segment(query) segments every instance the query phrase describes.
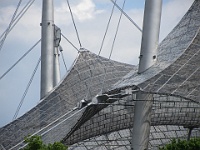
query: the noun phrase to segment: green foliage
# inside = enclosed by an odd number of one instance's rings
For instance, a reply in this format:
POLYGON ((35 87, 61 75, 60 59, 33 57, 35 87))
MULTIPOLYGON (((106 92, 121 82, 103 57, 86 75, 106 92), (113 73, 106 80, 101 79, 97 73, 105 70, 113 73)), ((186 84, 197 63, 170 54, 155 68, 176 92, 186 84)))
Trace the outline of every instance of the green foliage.
POLYGON ((26 137, 25 139, 25 143, 27 143, 27 146, 21 150, 67 150, 67 147, 61 143, 60 142, 56 142, 52 144, 45 145, 42 140, 40 136, 34 136, 30 137, 26 137))
POLYGON ((167 144, 163 147, 160 147, 159 150, 200 150, 200 138, 195 138, 188 141, 186 140, 179 140, 181 139, 176 140, 174 139, 170 142, 172 143, 167 144))
POLYGON ((67 150, 67 147, 61 143, 59 142, 55 142, 53 145, 49 144, 48 146, 48 150, 67 150))

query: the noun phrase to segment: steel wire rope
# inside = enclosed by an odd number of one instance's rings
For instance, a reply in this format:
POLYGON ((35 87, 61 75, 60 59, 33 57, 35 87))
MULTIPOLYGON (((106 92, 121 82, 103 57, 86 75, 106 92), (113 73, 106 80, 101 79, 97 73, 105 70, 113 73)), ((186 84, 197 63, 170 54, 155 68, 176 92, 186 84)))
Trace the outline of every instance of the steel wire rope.
MULTIPOLYGON (((13 24, 9 31, 10 32, 13 28, 23 16, 27 11, 33 3, 35 0, 30 0, 19 13, 14 19, 13 21, 14 25, 13 24)), ((8 28, 1 34, 0 38, 2 38, 8 28)))
MULTIPOLYGON (((56 127, 63 123, 67 120, 71 118, 75 115, 81 112, 84 108, 78 109, 77 111, 77 106, 76 108, 64 114, 64 115, 53 121, 46 126, 36 132, 35 132, 31 135, 30 135, 31 137, 37 134, 41 131, 45 129, 54 123, 55 123, 60 119, 61 119, 70 113, 74 111, 76 111, 75 113, 70 116, 66 118, 65 118, 60 122, 49 129, 45 131, 40 134, 42 136, 44 135, 55 128, 56 127)), ((11 150, 17 147, 18 146, 19 146, 23 143, 24 143, 25 140, 23 140, 17 144, 9 149, 10 150, 11 150)), ((19 148, 19 149, 23 148, 28 144, 24 144, 24 145, 19 148)))
MULTIPOLYGON (((116 5, 113 5, 109 19, 107 24, 105 33, 103 37, 103 38, 100 49, 98 55, 99 56, 103 47, 104 41, 107 34, 110 23, 110 22, 112 18, 115 6, 116 5)), ((91 86, 89 86, 85 97, 87 97, 89 94, 91 86)), ((91 83, 93 80, 93 78, 91 78, 91 83)), ((114 1, 116 2, 117 0, 114 1)))
MULTIPOLYGON (((168 100, 161 100, 161 95, 158 95, 160 96, 155 98, 155 96, 153 96, 153 105, 156 105, 152 107, 158 107, 158 106, 160 102, 161 105, 161 101, 163 103, 171 102, 175 102, 172 100, 167 98, 169 98, 167 95, 166 98, 168 100)), ((161 126, 153 126, 154 129, 157 133, 159 129, 161 135, 162 133, 163 135, 166 139, 168 138, 169 139, 171 138, 167 135, 168 134, 164 132, 161 128, 161 126)), ((167 107, 163 107, 159 106, 160 107, 162 107, 159 109, 167 109, 167 107)))
POLYGON ((62 37, 73 47, 79 52, 80 51, 71 41, 70 42, 68 38, 61 33, 62 37))
POLYGON ((76 33, 80 47, 81 49, 82 47, 82 46, 78 32, 75 22, 71 8, 69 2, 69 0, 66 0, 68 5, 68 7, 70 11, 70 13, 72 20, 76 33))
MULTIPOLYGON (((109 58, 110 60, 114 47, 114 46, 118 32, 120 23, 121 21, 122 16, 122 12, 121 12, 119 20, 117 26, 116 31, 112 45, 111 52, 110 53, 109 58)), ((122 8, 123 11, 124 7, 126 0, 124 0, 122 8)))
POLYGON ((40 57, 32 74, 27 86, 26 87, 25 91, 21 99, 16 111, 13 117, 13 120, 12 121, 16 119, 20 110, 20 109, 23 104, 25 98, 27 94, 31 84, 36 73, 38 68, 41 61, 41 57, 40 57))
POLYGON ((81 47, 81 44, 80 45, 81 47))
POLYGON ((67 66, 64 58, 63 51, 64 50, 60 50, 61 56, 66 70, 67 72, 67 66))
MULTIPOLYGON (((14 19, 12 24, 9 30, 8 27, 1 35, 0 38, 2 38, 5 34, 8 28, 8 34, 11 30, 12 30, 19 21, 27 11, 34 2, 36 0, 30 0, 19 13, 14 19), (14 22, 14 26, 13 24, 14 22)), ((1 41, 2 43, 2 40, 1 41)))
MULTIPOLYGON (((103 37, 103 38, 100 49, 98 54, 99 56, 102 50, 105 38, 107 34, 110 23, 111 19, 112 18, 115 6, 114 3, 113 5, 109 19, 107 25, 105 33, 103 37)), ((115 4, 116 2, 118 0, 115 0, 115 4)))
POLYGON ((19 0, 18 5, 17 3, 17 7, 12 17, 8 27, 6 31, 5 35, 0 44, 0 51, 1 51, 6 38, 9 32, 11 26, 16 15, 19 8, 21 4, 22 0, 19 0))
POLYGON ((116 3, 112 0, 110 0, 121 12, 125 15, 130 22, 134 24, 134 25, 138 30, 142 32, 142 30, 129 16, 116 4, 118 3, 116 3))
MULTIPOLYGON (((59 95, 57 95, 51 98, 50 100, 60 95, 62 93, 59 93, 59 95)), ((17 146, 21 143, 23 142, 23 141, 19 143, 18 144, 11 148, 12 149, 17 146)), ((33 134, 34 135, 43 129, 40 129, 40 130, 33 134)), ((108 104, 110 104, 109 102, 108 104)), ((56 122, 55 120, 54 122, 56 122)), ((46 128, 45 126, 44 128, 46 128)), ((104 105, 105 105, 105 104, 104 103, 104 105)), ((47 126, 48 126, 48 125, 47 124, 47 126)))
MULTIPOLYGON (((110 51, 109 61, 112 54, 114 46, 114 45, 118 31, 122 16, 122 12, 121 12, 117 27, 116 31, 112 45, 111 52, 110 51)), ((101 89, 101 91, 103 91, 106 78, 107 70, 107 65, 105 68, 105 72, 103 81, 101 89)), ((122 8, 123 11, 124 7, 126 0, 124 0, 122 8)))
POLYGON ((37 42, 35 42, 37 43, 33 45, 27 52, 22 55, 22 57, 21 57, 8 69, 4 74, 0 76, 0 80, 10 72, 21 60, 35 48, 41 40, 41 39, 37 42))
POLYGON ((4 146, 1 144, 0 145, 2 149, 2 150, 6 150, 4 146))

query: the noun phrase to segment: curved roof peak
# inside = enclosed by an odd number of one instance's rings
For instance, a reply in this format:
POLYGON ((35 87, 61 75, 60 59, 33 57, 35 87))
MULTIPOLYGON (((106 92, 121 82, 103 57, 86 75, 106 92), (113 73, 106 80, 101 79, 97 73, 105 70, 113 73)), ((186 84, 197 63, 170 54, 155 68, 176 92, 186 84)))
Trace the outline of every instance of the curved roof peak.
MULTIPOLYGON (((192 59, 192 54, 197 53, 198 47, 200 43, 199 42, 200 36, 199 38, 200 16, 200 1, 196 0, 191 7, 178 24, 168 35, 160 44, 158 49, 158 61, 151 67, 144 72, 140 74, 137 73, 137 71, 132 71, 127 74, 122 80, 116 83, 113 87, 113 89, 116 89, 128 86, 137 85, 142 89, 147 91, 151 91, 158 92, 163 88, 161 84, 165 84, 175 75, 177 70, 184 67, 189 60, 192 59), (159 76, 162 82, 156 84, 156 81, 159 80, 159 76)), ((174 94, 173 85, 168 85, 163 92, 170 93, 174 94)), ((177 77, 177 81, 179 80, 183 82, 186 81, 177 77)), ((185 70, 185 72, 190 72, 189 70, 185 70)), ((180 86, 180 82, 176 87, 180 86)), ((189 78, 189 73, 188 76, 189 78)))

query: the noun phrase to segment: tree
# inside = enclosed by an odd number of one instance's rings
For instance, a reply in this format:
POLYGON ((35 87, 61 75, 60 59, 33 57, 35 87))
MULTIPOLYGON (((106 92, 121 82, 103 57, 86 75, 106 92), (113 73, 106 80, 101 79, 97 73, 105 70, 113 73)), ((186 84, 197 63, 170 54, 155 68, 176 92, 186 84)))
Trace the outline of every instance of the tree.
POLYGON ((34 135, 36 136, 31 136, 30 138, 30 136, 25 138, 25 143, 27 143, 26 147, 21 150, 67 150, 67 147, 63 144, 59 142, 56 142, 52 144, 45 145, 42 140, 40 136, 34 135))
POLYGON ((177 139, 179 140, 174 139, 170 142, 172 143, 167 144, 163 147, 160 147, 159 150, 200 150, 200 138, 196 138, 189 140, 190 141, 184 140, 177 139))

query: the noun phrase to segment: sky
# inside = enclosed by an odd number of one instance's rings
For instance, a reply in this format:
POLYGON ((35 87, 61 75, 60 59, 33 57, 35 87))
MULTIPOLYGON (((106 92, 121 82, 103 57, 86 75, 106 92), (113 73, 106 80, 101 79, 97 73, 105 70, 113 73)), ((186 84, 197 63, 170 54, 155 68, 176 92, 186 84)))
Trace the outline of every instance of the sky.
MULTIPOLYGON (((89 50, 94 53, 98 54, 101 46, 102 41, 111 11, 113 4, 108 0, 71 0, 70 2, 76 25, 79 34, 82 47, 89 50)), ((36 0, 18 23, 8 35, 0 52, 0 77, 27 51, 41 38, 41 26, 40 28, 42 7, 41 0, 36 0)), ((5 76, 0 81, 0 127, 1 127, 12 121, 14 115, 29 81, 40 55, 40 44, 39 44, 5 76)), ((111 59, 122 62, 137 65, 139 60, 138 58, 141 44, 141 32, 123 15, 119 28, 111 59)), ((193 0, 163 0, 162 16, 160 34, 160 42, 169 33, 180 20, 193 2, 193 0)), ((78 49, 80 48, 73 25, 66 0, 54 0, 55 8, 54 7, 55 14, 55 23, 61 30, 63 35, 65 35, 78 49)), ((40 86, 40 68, 39 66, 34 78, 20 111, 18 117, 22 115, 29 110, 38 104, 39 100, 40 86)), ((0 35, 6 30, 18 3, 18 1, 8 0, 0 0, 0 35)), ((142 29, 144 6, 145 0, 126 0, 124 10, 142 29)), ((107 58, 109 57, 120 13, 119 9, 115 8, 108 32, 100 55, 107 58)), ((78 54, 76 50, 62 37, 61 43, 65 60, 68 68, 68 70, 78 54)), ((65 75, 66 71, 61 59, 60 62, 62 79, 65 75)), ((26 5, 29 0, 23 0, 18 12, 26 5)), ((123 0, 117 0, 118 6, 122 6, 123 0)))

